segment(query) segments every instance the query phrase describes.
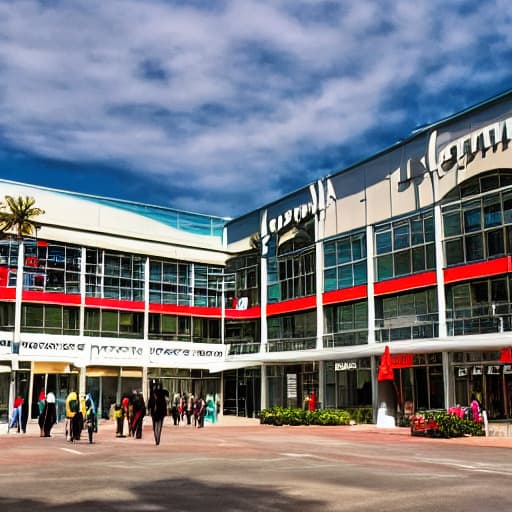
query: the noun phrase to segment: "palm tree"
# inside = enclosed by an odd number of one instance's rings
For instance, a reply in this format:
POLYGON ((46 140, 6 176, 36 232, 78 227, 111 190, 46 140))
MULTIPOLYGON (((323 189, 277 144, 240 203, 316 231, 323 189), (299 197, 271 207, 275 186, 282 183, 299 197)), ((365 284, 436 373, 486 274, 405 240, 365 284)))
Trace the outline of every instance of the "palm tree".
POLYGON ((5 199, 5 203, 0 203, 0 231, 6 233, 14 231, 18 241, 22 241, 23 237, 30 235, 40 227, 34 220, 34 218, 45 213, 42 209, 34 206, 35 202, 34 198, 28 196, 24 198, 20 196, 16 198, 6 194, 5 199))
POLYGON ((0 232, 10 234, 14 234, 18 242, 18 259, 16 279, 15 325, 14 326, 14 342, 20 342, 21 318, 21 310, 23 283, 24 255, 24 237, 31 235, 40 227, 35 221, 35 217, 44 214, 44 210, 34 206, 35 202, 34 198, 28 196, 24 197, 20 196, 16 198, 6 194, 5 199, 5 203, 0 203, 0 232))

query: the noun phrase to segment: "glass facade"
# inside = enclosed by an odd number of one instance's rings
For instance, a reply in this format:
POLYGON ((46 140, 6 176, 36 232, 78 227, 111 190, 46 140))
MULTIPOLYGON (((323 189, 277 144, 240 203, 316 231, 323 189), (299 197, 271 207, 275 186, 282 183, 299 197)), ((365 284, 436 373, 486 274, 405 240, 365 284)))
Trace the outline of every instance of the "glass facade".
POLYGON ((366 284, 367 280, 367 269, 366 232, 359 232, 335 240, 324 242, 324 291, 328 291, 366 284))
POLYGON ((444 243, 446 262, 448 266, 485 260, 512 253, 512 174, 491 173, 490 175, 484 176, 468 181, 449 196, 449 203, 443 206, 443 213, 444 243))
POLYGON ((427 211, 408 218, 377 225, 375 229, 375 269, 377 281, 403 276, 435 269, 434 224, 433 211, 427 211))

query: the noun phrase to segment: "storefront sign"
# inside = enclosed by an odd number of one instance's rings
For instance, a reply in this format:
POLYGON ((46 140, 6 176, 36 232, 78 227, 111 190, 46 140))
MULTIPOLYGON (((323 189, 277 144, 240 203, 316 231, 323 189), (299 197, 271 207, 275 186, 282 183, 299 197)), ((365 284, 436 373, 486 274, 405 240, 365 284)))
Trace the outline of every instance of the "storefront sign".
POLYGON ((225 345, 217 344, 199 344, 172 342, 151 342, 149 349, 149 364, 156 365, 179 367, 189 367, 197 364, 206 365, 210 363, 217 363, 225 358, 225 345))
POLYGON ((47 358, 54 359, 59 358, 65 361, 81 357, 85 349, 85 343, 80 342, 61 341, 63 342, 41 341, 23 341, 20 343, 19 356, 30 356, 35 359, 41 360, 47 358))
POLYGON ((357 363, 355 362, 351 362, 346 361, 342 362, 336 362, 335 365, 335 371, 342 371, 353 370, 357 369, 357 363))
POLYGON ((93 362, 116 361, 127 361, 136 364, 142 364, 141 360, 144 355, 144 349, 141 345, 136 343, 131 344, 125 343, 113 344, 108 344, 92 343, 90 351, 90 361, 93 362))
POLYGON ((400 354, 391 356, 392 366, 395 369, 405 368, 409 368, 413 366, 414 355, 412 354, 400 354))

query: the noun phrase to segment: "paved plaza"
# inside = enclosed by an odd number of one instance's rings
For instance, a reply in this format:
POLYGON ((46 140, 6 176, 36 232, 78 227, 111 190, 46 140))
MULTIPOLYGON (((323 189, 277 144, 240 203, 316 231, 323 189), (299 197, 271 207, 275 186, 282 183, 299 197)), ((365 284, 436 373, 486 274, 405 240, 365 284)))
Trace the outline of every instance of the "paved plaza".
POLYGON ((101 422, 94 444, 88 444, 85 436, 76 443, 66 442, 62 424, 57 425, 51 438, 40 438, 36 424, 30 424, 26 434, 11 433, 0 436, 0 491, 2 512, 33 511, 191 511, 365 511, 446 510, 454 511, 511 510, 512 498, 506 493, 512 474, 512 438, 481 438, 433 439, 411 437, 407 429, 380 429, 372 425, 344 427, 277 427, 261 425, 254 419, 223 417, 215 425, 207 424, 203 430, 184 425, 175 428, 167 417, 160 446, 155 446, 149 420, 145 426, 142 440, 116 437, 113 422, 101 422))

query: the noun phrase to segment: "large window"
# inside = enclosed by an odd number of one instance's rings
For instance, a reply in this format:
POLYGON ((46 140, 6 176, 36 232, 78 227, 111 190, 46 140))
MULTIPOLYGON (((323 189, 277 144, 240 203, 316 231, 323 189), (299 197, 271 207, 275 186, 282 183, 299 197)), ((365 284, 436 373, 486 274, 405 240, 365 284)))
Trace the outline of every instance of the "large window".
POLYGON ((150 296, 150 303, 168 304, 191 305, 191 298, 192 292, 190 278, 190 265, 185 263, 180 263, 170 260, 166 261, 150 259, 150 274, 149 278, 150 296))
POLYGON ((115 337, 132 338, 143 338, 143 313, 101 309, 85 309, 85 318, 84 335, 89 336, 115 337))
POLYGON ((100 249, 92 248, 86 248, 86 294, 89 296, 122 300, 135 301, 144 301, 144 257, 136 255, 118 253, 106 252, 100 249))
POLYGON ((383 342, 406 339, 430 338, 438 335, 438 313, 436 290, 431 288, 411 293, 376 298, 376 339, 383 342))
POLYGON ((508 174, 491 173, 492 174, 470 180, 459 187, 451 193, 442 209, 443 219, 445 257, 447 266, 479 261, 512 253, 512 176, 508 174))
POLYGON ((324 247, 324 291, 328 291, 350 287, 367 283, 366 254, 366 236, 364 232, 360 233, 352 234, 336 240, 325 242, 324 247))
POLYGON ((316 310, 309 312, 272 317, 268 318, 267 324, 268 330, 268 343, 267 347, 268 351, 277 351, 298 350, 311 349, 316 347, 316 310))
MULTIPOLYGON (((79 294, 81 256, 81 252, 78 246, 59 244, 38 240, 26 239, 24 243, 24 259, 23 288, 27 290, 73 294, 79 294)), ((7 239, 0 242, 0 286, 16 286, 16 275, 18 251, 18 241, 7 239)))
POLYGON ((314 249, 303 250, 296 253, 287 254, 268 259, 268 299, 269 303, 311 295, 316 292, 315 273, 315 254, 314 249))
POLYGON ((378 281, 430 270, 435 268, 434 225, 432 210, 408 218, 399 220, 389 223, 381 224, 375 227, 376 279, 378 281))
POLYGON ((367 301, 360 301, 351 303, 328 306, 325 309, 325 324, 326 334, 324 336, 324 347, 345 346, 363 344, 367 343, 368 335, 368 305, 367 301))
POLYGON ((49 334, 72 335, 79 335, 79 308, 54 305, 24 304, 22 307, 21 332, 32 332, 49 334))
POLYGON ((191 317, 159 314, 149 314, 149 339, 158 339, 184 341, 191 341, 191 317))
POLYGON ((461 283, 446 287, 447 316, 448 334, 453 335, 478 334, 512 330, 511 317, 511 305, 510 278, 503 276, 493 278, 461 283))
POLYGON ((259 268, 257 254, 249 254, 236 257, 229 260, 226 265, 226 272, 234 274, 235 278, 234 295, 239 298, 248 297, 248 306, 259 305, 259 268))

